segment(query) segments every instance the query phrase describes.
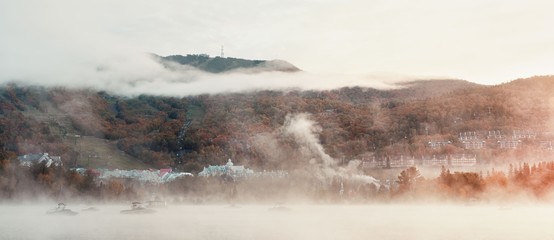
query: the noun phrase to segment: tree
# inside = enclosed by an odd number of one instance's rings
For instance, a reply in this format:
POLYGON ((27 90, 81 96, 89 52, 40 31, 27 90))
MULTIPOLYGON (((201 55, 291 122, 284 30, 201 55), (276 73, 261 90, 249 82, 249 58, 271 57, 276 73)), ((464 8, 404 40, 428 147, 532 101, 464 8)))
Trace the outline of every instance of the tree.
POLYGON ((401 193, 408 192, 412 190, 414 185, 423 180, 423 178, 420 174, 418 169, 417 168, 412 166, 412 167, 402 171, 398 177, 397 184, 398 182, 399 186, 398 192, 401 193))

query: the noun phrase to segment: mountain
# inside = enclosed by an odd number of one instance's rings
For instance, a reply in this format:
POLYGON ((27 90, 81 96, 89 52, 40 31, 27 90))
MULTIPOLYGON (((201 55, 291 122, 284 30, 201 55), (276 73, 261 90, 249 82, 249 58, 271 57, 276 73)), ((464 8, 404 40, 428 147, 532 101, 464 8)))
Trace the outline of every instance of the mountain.
POLYGON ((365 159, 369 157, 422 156, 461 154, 476 155, 481 163, 489 163, 524 159, 527 154, 547 154, 540 144, 554 140, 552 133, 554 76, 545 76, 518 80, 495 86, 484 86, 458 80, 433 80, 404 83, 397 89, 385 90, 355 87, 324 91, 261 91, 257 92, 192 96, 180 98, 150 96, 126 97, 102 91, 18 86, 8 85, 0 88, 0 158, 8 158, 29 153, 47 152, 62 159, 68 166, 124 168, 171 167, 179 170, 197 172, 205 166, 224 163, 230 157, 235 162, 259 169, 280 169, 297 168, 304 158, 312 159, 322 156, 312 152, 321 149, 334 159, 365 159), (522 140, 523 148, 506 150, 499 147, 496 139, 487 138, 488 131, 500 131, 507 139, 517 132, 534 133, 535 138, 522 140), (301 137, 312 132, 320 147, 306 147, 307 142, 295 140, 296 136, 287 129, 295 119, 307 123, 301 137), (459 135, 468 132, 477 135, 488 143, 484 149, 466 149, 459 135), (441 148, 430 148, 428 142, 441 140, 452 142, 448 146, 441 148))
POLYGON ((484 86, 463 80, 442 79, 440 80, 419 80, 399 83, 400 89, 395 90, 391 91, 401 98, 423 99, 427 98, 434 97, 454 92, 459 90, 466 89, 464 90, 479 88, 484 86))
POLYGON ((211 57, 208 55, 202 54, 196 55, 190 54, 185 56, 181 55, 174 55, 163 57, 155 56, 161 63, 170 68, 175 64, 189 66, 208 72, 215 73, 220 73, 234 71, 261 72, 271 71, 292 72, 300 71, 300 69, 288 62, 281 60, 273 60, 269 61, 261 60, 251 60, 235 58, 211 57))

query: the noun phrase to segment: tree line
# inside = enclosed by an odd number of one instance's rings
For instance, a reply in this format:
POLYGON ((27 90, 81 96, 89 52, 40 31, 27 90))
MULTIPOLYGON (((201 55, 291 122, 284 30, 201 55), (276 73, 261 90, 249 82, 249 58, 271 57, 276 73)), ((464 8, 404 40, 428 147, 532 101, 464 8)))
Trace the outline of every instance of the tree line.
POLYGON ((125 201, 148 200, 155 196, 161 196, 173 202, 191 203, 224 202, 265 202, 270 203, 303 200, 322 203, 361 203, 384 202, 422 202, 426 201, 447 202, 478 202, 518 201, 522 200, 522 196, 526 196, 525 200, 542 201, 551 200, 554 187, 554 162, 547 162, 512 164, 507 171, 492 170, 484 172, 452 172, 443 166, 438 177, 425 179, 416 167, 411 167, 401 171, 394 181, 369 182, 346 176, 333 175, 323 179, 304 171, 292 171, 285 177, 266 177, 262 176, 234 179, 230 176, 200 177, 183 177, 168 183, 147 183, 129 179, 99 179, 95 170, 87 170, 84 174, 58 166, 46 166, 45 162, 32 164, 31 167, 21 166, 15 161, 2 158, 0 162, 0 201, 12 201, 46 199, 61 201, 71 200, 94 201, 125 201))

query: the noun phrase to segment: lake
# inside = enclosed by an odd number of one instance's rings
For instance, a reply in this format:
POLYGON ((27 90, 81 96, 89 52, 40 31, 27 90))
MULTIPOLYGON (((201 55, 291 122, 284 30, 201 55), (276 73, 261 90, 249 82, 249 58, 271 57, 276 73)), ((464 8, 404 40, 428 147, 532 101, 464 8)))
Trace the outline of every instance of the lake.
POLYGON ((389 205, 297 205, 287 206, 291 211, 271 211, 269 205, 253 205, 233 207, 218 205, 179 205, 161 209, 156 209, 156 213, 148 215, 128 215, 120 214, 120 210, 129 209, 127 205, 97 205, 98 211, 81 211, 90 206, 80 205, 69 205, 66 207, 80 213, 75 216, 52 216, 44 213, 56 205, 0 205, 0 239, 74 239, 78 240, 93 239, 130 239, 137 240, 196 239, 261 240, 284 239, 290 240, 325 239, 467 239, 554 239, 554 207, 525 205, 506 207, 487 205, 468 206, 404 205, 387 204, 389 205))

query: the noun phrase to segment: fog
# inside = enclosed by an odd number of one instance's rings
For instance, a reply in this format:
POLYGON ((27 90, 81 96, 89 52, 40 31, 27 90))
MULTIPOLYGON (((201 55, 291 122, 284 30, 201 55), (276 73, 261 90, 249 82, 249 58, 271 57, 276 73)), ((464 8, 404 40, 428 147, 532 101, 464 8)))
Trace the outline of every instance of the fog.
POLYGON ((397 88, 396 83, 417 79, 414 77, 383 73, 363 75, 335 74, 321 74, 301 72, 257 71, 252 69, 238 70, 226 73, 215 74, 202 71, 192 67, 178 66, 166 68, 155 59, 147 54, 121 53, 121 55, 106 55, 110 58, 99 57, 101 60, 91 59, 70 59, 54 57, 35 62, 32 60, 24 65, 12 65, 7 61, 8 66, 4 66, 0 72, 0 84, 13 83, 21 85, 36 85, 50 87, 87 88, 111 92, 119 95, 136 96, 142 94, 169 96, 183 96, 203 94, 231 93, 264 90, 326 90, 356 86, 380 89, 388 89, 397 88))
MULTIPOLYGON (((498 2, 493 0, 479 1, 448 2, 432 0, 416 3, 408 1, 350 1, 346 4, 338 0, 315 1, 284 1, 268 0, 254 3, 243 0, 229 2, 213 1, 185 1, 165 0, 156 2, 121 0, 116 2, 103 0, 78 2, 59 0, 54 3, 34 0, 23 1, 5 0, 0 3, 0 28, 4 34, 0 41, 0 74, 16 73, 40 76, 44 73, 77 72, 75 65, 118 60, 110 55, 120 56, 122 52, 152 52, 164 55, 194 53, 218 54, 221 45, 225 45, 229 56, 259 59, 278 58, 290 61, 302 68, 314 72, 347 72, 365 73, 375 71, 388 71, 405 74, 447 75, 490 84, 495 84, 517 78, 552 73, 553 50, 550 46, 554 36, 550 29, 552 2, 543 0, 498 2)), ((87 81, 76 77, 73 81, 87 81)))
POLYGON ((507 206, 485 205, 472 206, 456 205, 431 206, 427 205, 376 205, 356 206, 318 205, 298 205, 288 206, 289 211, 270 211, 271 205, 228 206, 222 205, 169 205, 168 208, 156 209, 156 213, 141 215, 128 215, 120 214, 120 210, 129 209, 124 205, 97 205, 98 211, 87 212, 82 210, 90 205, 75 204, 67 206, 78 212, 77 216, 52 216, 44 213, 53 205, 28 205, 0 206, 0 239, 143 239, 269 239, 399 239, 549 239, 554 233, 550 219, 554 211, 552 206, 507 206))
MULTIPOLYGON (((13 12, 1 11, 7 20, 0 24, 6 31, 6 37, 0 40, 0 84, 15 83, 22 85, 35 85, 51 87, 88 88, 112 92, 116 94, 133 96, 144 94, 175 96, 239 92, 260 90, 307 89, 321 90, 352 86, 370 87, 383 89, 392 87, 391 82, 410 80, 414 78, 398 74, 384 74, 380 73, 361 75, 335 74, 323 74, 303 72, 294 73, 237 71, 224 74, 211 74, 192 68, 181 67, 177 70, 166 68, 150 55, 145 48, 101 28, 90 13, 64 11, 48 4, 42 7, 40 1, 38 6, 30 9, 15 3, 7 4, 6 9, 14 8, 13 12), (49 20, 45 22, 36 20, 41 17, 49 20)), ((175 50, 169 54, 197 54, 200 48, 186 52, 175 50)), ((70 3, 67 8, 77 7, 70 3)), ((294 60, 285 59, 294 64, 294 60)), ((257 58, 253 56, 245 58, 257 58)))

